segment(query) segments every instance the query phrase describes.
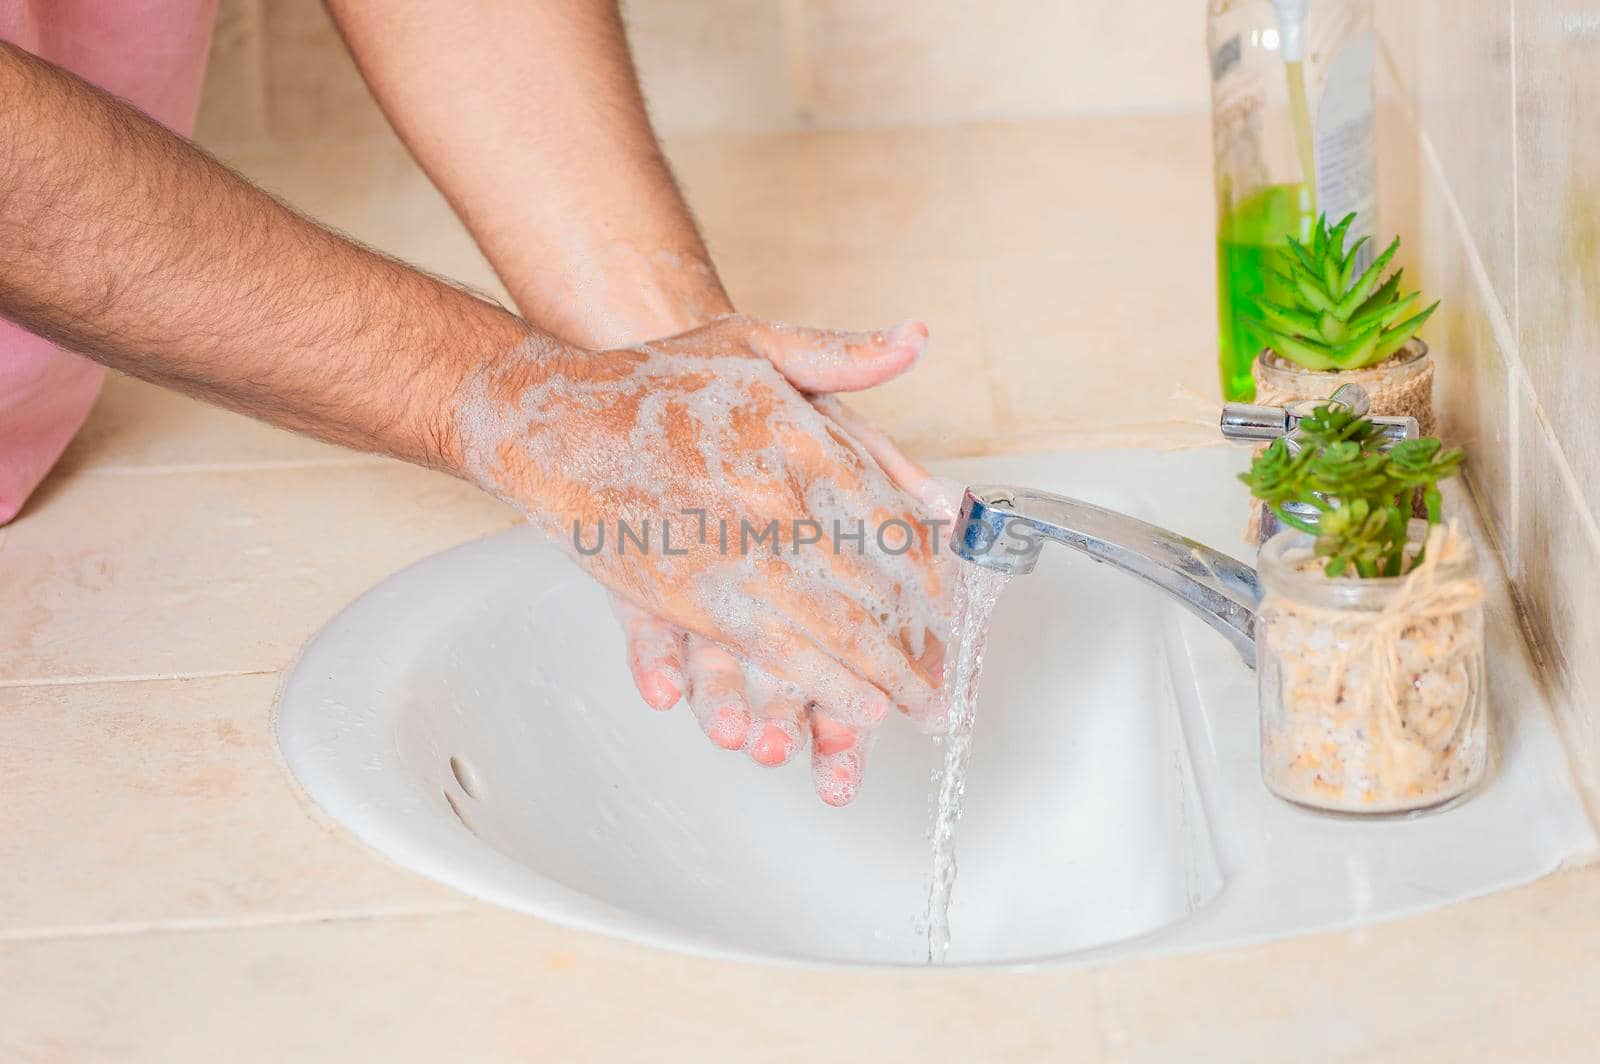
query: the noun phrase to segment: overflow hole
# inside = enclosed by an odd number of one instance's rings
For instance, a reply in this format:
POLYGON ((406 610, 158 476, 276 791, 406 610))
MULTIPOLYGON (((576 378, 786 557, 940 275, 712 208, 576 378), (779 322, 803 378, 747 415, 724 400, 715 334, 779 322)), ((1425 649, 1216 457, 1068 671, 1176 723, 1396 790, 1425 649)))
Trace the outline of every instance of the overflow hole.
POLYGON ((449 765, 454 778, 467 795, 475 799, 479 797, 479 786, 475 774, 465 762, 458 757, 452 756, 449 760, 449 765))
POLYGON ((476 834, 470 823, 466 818, 453 795, 446 789, 441 790, 447 804, 456 817, 469 832, 476 834))

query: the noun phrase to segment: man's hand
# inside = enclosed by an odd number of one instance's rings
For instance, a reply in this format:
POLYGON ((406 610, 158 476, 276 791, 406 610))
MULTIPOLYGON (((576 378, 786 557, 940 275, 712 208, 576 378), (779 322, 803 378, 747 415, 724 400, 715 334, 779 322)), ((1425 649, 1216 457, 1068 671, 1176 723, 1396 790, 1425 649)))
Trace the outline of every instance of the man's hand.
POLYGON ((893 706, 922 721, 942 718, 943 647, 949 631, 938 557, 941 514, 895 484, 886 468, 926 492, 931 481, 833 399, 808 400, 802 393, 866 388, 912 364, 927 334, 916 322, 872 335, 817 331, 727 317, 697 330, 636 348, 592 354, 557 345, 530 349, 488 364, 467 381, 455 411, 463 467, 488 488, 518 504, 622 599, 636 679, 647 701, 663 709, 684 693, 711 739, 772 764, 792 756, 809 724, 818 792, 836 805, 851 799, 858 784, 865 740, 893 706))
MULTIPOLYGON (((758 667, 735 657, 715 643, 682 630, 613 595, 613 607, 625 631, 630 671, 643 700, 653 709, 665 712, 685 698, 707 737, 723 749, 744 751, 757 763, 771 768, 786 764, 811 736, 813 783, 820 797, 831 805, 848 804, 859 790, 873 731, 847 726, 824 712, 812 713, 812 704, 786 690, 758 667)), ((937 522, 952 522, 957 514, 951 497, 937 480, 900 452, 890 439, 832 395, 811 397, 811 403, 851 434, 900 488, 919 501, 937 522)), ((925 729, 943 724, 943 714, 932 714, 916 721, 925 729)))
MULTIPOLYGON (((651 129, 629 57, 617 0, 575 0, 558 4, 464 4, 430 0, 394 0, 379 7, 350 0, 330 0, 329 6, 364 75, 400 135, 467 224, 523 312, 542 327, 583 349, 614 348, 704 324, 732 308, 651 129), (470 85, 473 107, 459 107, 462 85, 470 85)), ((668 709, 684 694, 714 743, 746 751, 761 764, 785 763, 811 733, 818 788, 834 803, 850 800, 859 781, 863 734, 823 714, 810 714, 756 665, 735 659, 715 643, 623 601, 617 610, 630 639, 630 663, 647 704, 668 709)), ((915 495, 932 482, 879 434, 835 403, 826 413, 901 486, 915 495)), ((822 390, 852 390, 882 381, 905 367, 878 365, 875 378, 828 384, 822 390)))
MULTIPOLYGON (((685 698, 707 737, 723 749, 744 751, 757 763, 771 768, 786 764, 811 736, 813 783, 820 797, 831 805, 847 804, 859 789, 873 733, 841 723, 826 713, 812 713, 810 703, 786 691, 761 669, 728 653, 715 643, 677 628, 613 595, 613 606, 627 638, 629 670, 646 705, 664 712, 685 698)), ((920 502, 937 521, 953 522, 957 512, 953 499, 933 476, 902 453, 888 437, 833 396, 813 396, 810 402, 853 436, 897 485, 920 502)), ((923 728, 940 726, 944 718, 936 713, 916 721, 923 728)), ((884 372, 883 381, 900 371, 884 372)))

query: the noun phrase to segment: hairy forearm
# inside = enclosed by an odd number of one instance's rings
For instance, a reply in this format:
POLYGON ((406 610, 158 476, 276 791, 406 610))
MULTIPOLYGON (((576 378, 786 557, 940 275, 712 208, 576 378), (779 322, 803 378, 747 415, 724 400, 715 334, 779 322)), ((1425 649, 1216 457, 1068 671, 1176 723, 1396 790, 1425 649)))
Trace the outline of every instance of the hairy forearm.
POLYGON ((291 211, 138 111, 17 48, 0 45, 0 314, 65 346, 119 369, 341 444, 453 470, 456 462, 447 402, 464 376, 477 364, 524 341, 527 325, 499 307, 339 237, 291 211))
POLYGON ((570 341, 601 348, 683 331, 731 308, 653 134, 635 78, 615 0, 476 0, 472 3, 400 0, 378 5, 348 0, 328 2, 370 86, 404 140, 467 224, 526 316, 570 341))

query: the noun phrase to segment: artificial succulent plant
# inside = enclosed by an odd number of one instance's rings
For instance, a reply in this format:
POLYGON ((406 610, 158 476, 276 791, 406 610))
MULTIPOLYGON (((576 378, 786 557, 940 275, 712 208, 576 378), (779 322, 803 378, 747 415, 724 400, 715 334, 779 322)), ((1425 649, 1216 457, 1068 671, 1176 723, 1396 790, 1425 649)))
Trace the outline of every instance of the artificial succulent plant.
POLYGON ((1374 423, 1339 406, 1321 406, 1299 424, 1297 450, 1280 438, 1259 455, 1240 479, 1288 525, 1317 536, 1313 553, 1325 561, 1325 574, 1334 578, 1351 571, 1362 577, 1398 576, 1422 561, 1422 550, 1410 551, 1409 523, 1414 499, 1420 491, 1430 529, 1441 521, 1440 481, 1455 474, 1465 458, 1460 450, 1444 450, 1438 438, 1407 439, 1386 449, 1374 423), (1289 503, 1309 504, 1318 511, 1314 525, 1284 507, 1289 503))
POLYGON ((1275 279, 1288 300, 1261 299, 1256 306, 1273 350, 1288 360, 1313 371, 1354 370, 1376 365, 1393 356, 1411 339, 1437 308, 1437 302, 1406 318, 1419 299, 1419 293, 1400 294, 1401 269, 1379 281, 1401 244, 1398 236, 1358 277, 1355 272, 1360 251, 1369 238, 1364 236, 1347 249, 1343 245, 1355 217, 1352 212, 1330 228, 1324 215, 1317 220, 1309 246, 1290 237, 1287 252, 1280 258, 1287 271, 1274 271, 1275 279))

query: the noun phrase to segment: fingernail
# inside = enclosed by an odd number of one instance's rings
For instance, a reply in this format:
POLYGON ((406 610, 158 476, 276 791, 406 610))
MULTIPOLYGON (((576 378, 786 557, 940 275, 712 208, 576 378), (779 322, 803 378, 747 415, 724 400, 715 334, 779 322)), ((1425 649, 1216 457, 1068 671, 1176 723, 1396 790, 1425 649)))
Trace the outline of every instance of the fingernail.
POLYGON ((831 806, 842 807, 852 801, 858 793, 860 780, 860 760, 853 752, 836 756, 817 758, 813 764, 813 781, 816 792, 823 802, 831 806))
POLYGON ((652 708, 658 711, 665 711, 674 707, 679 701, 682 695, 681 678, 676 677, 666 670, 648 673, 642 680, 641 685, 646 703, 652 708))
POLYGON ((927 327, 921 322, 914 319, 907 319, 895 325, 888 331, 887 338, 889 343, 897 345, 905 344, 921 346, 928 336, 927 327))
POLYGON ((783 764, 792 756, 794 749, 794 737, 777 724, 768 724, 762 731, 752 749, 752 757, 761 764, 772 767, 783 764))
POLYGON ((743 748, 747 737, 750 724, 749 716, 737 705, 729 705, 721 708, 708 728, 708 734, 717 745, 728 750, 739 750, 743 748))

